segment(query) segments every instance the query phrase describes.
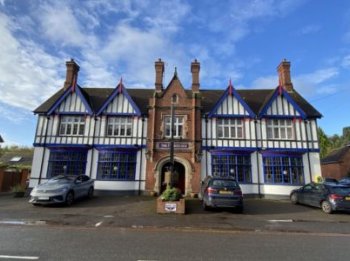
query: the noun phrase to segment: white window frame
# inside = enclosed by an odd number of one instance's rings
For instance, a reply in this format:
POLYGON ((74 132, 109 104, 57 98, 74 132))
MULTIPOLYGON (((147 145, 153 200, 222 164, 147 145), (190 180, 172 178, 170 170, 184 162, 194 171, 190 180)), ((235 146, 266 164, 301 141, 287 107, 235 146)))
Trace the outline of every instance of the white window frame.
MULTIPOLYGON (((184 138, 185 119, 185 117, 181 115, 177 115, 175 116, 174 117, 174 136, 172 136, 176 139, 184 138)), ((171 117, 170 115, 166 115, 165 117, 164 115, 164 133, 166 138, 171 138, 171 117)))
POLYGON ((294 138, 294 125, 292 119, 267 119, 266 122, 266 131, 267 139, 284 140, 293 140, 294 138))
POLYGON ((75 115, 64 115, 60 117, 59 134, 61 136, 83 136, 85 131, 85 116, 75 115))
POLYGON ((236 118, 218 118, 216 121, 217 137, 220 138, 226 138, 243 139, 244 137, 244 119, 236 118))
POLYGON ((129 117, 111 116, 110 115, 107 119, 107 123, 106 136, 113 137, 131 137, 132 135, 133 119, 129 117))

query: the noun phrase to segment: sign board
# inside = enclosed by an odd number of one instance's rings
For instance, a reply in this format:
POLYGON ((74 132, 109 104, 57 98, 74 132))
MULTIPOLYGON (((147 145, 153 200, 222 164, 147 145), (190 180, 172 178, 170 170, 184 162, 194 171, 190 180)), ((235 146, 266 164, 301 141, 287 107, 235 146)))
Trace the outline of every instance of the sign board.
POLYGON ((165 203, 165 211, 170 212, 176 212, 177 205, 175 204, 177 203, 165 203))
MULTIPOLYGON (((185 142, 174 142, 174 148, 177 149, 188 149, 189 147, 189 143, 185 142)), ((170 142, 158 142, 157 144, 157 148, 160 149, 170 149, 170 145, 171 146, 170 142)))

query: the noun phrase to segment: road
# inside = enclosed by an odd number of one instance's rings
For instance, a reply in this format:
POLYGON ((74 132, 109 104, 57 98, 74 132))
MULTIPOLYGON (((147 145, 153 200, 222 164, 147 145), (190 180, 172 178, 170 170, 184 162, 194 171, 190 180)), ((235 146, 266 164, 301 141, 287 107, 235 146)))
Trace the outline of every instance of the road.
POLYGON ((0 261, 7 260, 126 260, 227 260, 348 260, 350 255, 350 234, 299 233, 257 232, 243 232, 183 229, 142 229, 101 227, 89 228, 65 226, 28 225, 0 225, 0 261), (17 259, 9 259, 17 256, 17 259))

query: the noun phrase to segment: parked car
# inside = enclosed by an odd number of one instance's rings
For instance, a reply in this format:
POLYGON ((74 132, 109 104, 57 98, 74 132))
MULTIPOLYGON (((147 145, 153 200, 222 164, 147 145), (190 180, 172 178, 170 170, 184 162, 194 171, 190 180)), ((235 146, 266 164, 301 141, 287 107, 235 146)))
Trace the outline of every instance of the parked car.
POLYGON ((340 184, 349 184, 350 186, 350 177, 345 177, 341 179, 338 181, 340 184))
POLYGON ((350 210, 350 186, 346 185, 325 183, 321 184, 315 183, 310 183, 298 189, 294 190, 290 193, 290 199, 292 203, 297 204, 298 203, 316 207, 320 207, 324 212, 329 214, 335 211, 340 210, 350 210))
POLYGON ((323 183, 330 184, 337 184, 338 182, 338 180, 334 178, 324 178, 323 183))
POLYGON ((201 191, 202 205, 204 210, 207 210, 211 208, 234 208, 241 212, 243 211, 243 196, 242 191, 237 181, 230 177, 215 177, 208 176, 202 183, 201 187, 201 191))
POLYGON ((75 199, 85 197, 92 198, 94 191, 94 181, 85 175, 80 175, 76 176, 72 175, 60 175, 50 179, 46 182, 35 187, 33 189, 30 194, 30 198, 29 203, 32 203, 33 205, 50 204, 64 203, 69 206, 73 203, 75 199))

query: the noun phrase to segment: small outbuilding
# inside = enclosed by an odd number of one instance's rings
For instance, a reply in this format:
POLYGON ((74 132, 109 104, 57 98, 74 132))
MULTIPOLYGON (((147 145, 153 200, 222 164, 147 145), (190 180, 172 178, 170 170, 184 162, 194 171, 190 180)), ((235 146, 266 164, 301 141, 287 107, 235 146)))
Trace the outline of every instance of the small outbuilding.
POLYGON ((331 152, 331 153, 321 160, 321 164, 322 176, 325 178, 331 178, 340 179, 347 176, 350 176, 350 144, 347 145, 331 152))

